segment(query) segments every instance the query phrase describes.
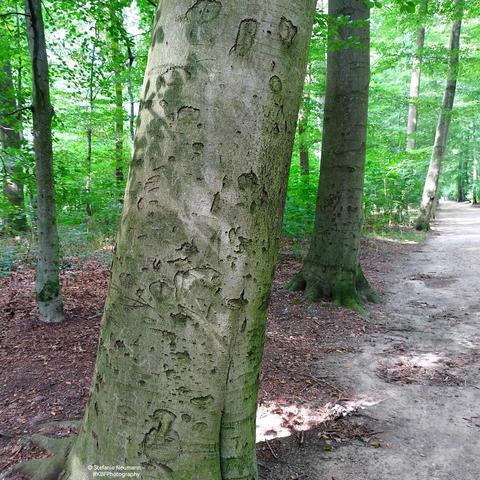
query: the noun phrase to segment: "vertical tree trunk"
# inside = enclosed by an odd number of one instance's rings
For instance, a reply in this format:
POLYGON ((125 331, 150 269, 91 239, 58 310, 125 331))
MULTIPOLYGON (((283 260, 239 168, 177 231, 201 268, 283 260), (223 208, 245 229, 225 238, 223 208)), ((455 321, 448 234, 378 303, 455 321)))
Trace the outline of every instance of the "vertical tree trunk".
POLYGON ((261 0, 233 2, 179 0, 161 3, 157 10, 121 224, 114 259, 91 395, 82 429, 68 457, 64 479, 76 480, 88 478, 88 464, 142 466, 142 479, 194 480, 255 480, 255 410, 266 317, 292 148, 305 71, 306 54, 315 10, 315 0, 261 0))
POLYGON ((447 81, 441 110, 436 130, 434 146, 426 179, 423 192, 419 215, 415 223, 416 230, 429 230, 435 202, 437 201, 438 189, 442 163, 447 145, 448 135, 449 128, 456 91, 459 63, 460 35, 464 8, 464 0, 455 0, 454 8, 455 18, 452 29, 449 47, 449 56, 447 81))
POLYGON ((467 175, 467 166, 465 160, 461 154, 458 162, 457 185, 457 202, 464 202, 466 199, 465 184, 467 180, 468 182, 467 175))
POLYGON ((0 95, 2 107, 7 115, 0 118, 0 141, 5 151, 5 155, 3 155, 5 172, 3 184, 3 190, 6 198, 10 204, 11 210, 6 221, 8 227, 15 231, 23 232, 28 229, 27 221, 25 212, 24 187, 22 180, 23 174, 23 169, 18 160, 18 154, 22 145, 22 124, 18 115, 13 114, 18 108, 18 104, 15 95, 11 65, 8 62, 3 65, 3 70, 0 74, 0 95))
POLYGON ((85 185, 86 201, 86 212, 89 218, 93 216, 93 208, 90 197, 92 180, 92 146, 93 124, 94 93, 94 73, 96 57, 96 44, 98 37, 97 25, 95 25, 95 39, 92 46, 90 62, 90 70, 88 90, 88 115, 87 138, 87 147, 86 170, 86 181, 85 185))
POLYGON ((128 64, 128 93, 130 106, 129 119, 129 127, 130 137, 132 142, 134 141, 135 131, 135 100, 133 90, 132 70, 135 59, 130 45, 127 42, 128 64))
POLYGON ((362 298, 375 299, 359 266, 359 256, 362 215, 369 85, 370 73, 369 44, 369 9, 366 2, 355 0, 329 0, 329 15, 334 19, 347 15, 352 23, 342 26, 331 25, 329 32, 329 49, 327 61, 327 79, 320 177, 315 224, 310 248, 301 271, 290 284, 290 289, 305 290, 306 297, 310 299, 331 298, 338 304, 362 310, 362 298), (339 41, 357 37, 360 45, 352 47, 338 46, 339 41))
MULTIPOLYGON (((413 61, 410 90, 410 97, 407 128, 407 151, 413 151, 416 146, 416 142, 415 135, 417 130, 418 112, 418 103, 420 92, 421 70, 425 37, 425 27, 422 25, 418 27, 416 34, 416 45, 413 61)), ((428 0, 422 0, 419 10, 419 16, 420 22, 422 22, 427 11, 428 0)))
POLYGON ((304 111, 300 119, 299 131, 300 139, 299 152, 301 172, 304 176, 308 177, 310 172, 309 155, 309 151, 308 146, 304 138, 306 131, 308 120, 306 116, 306 112, 304 111))
POLYGON ((474 133, 473 140, 473 151, 472 186, 472 203, 477 205, 478 201, 477 189, 478 179, 478 160, 477 151, 476 138, 474 133))
POLYGON ((38 258, 36 274, 36 281, 37 303, 41 320, 45 322, 59 322, 64 319, 63 306, 59 278, 59 243, 56 220, 54 189, 52 136, 51 126, 52 122, 53 110, 50 99, 48 61, 47 56, 42 11, 40 0, 25 0, 26 21, 32 65, 33 128, 37 192, 38 236, 38 258))
POLYGON ((122 27, 121 12, 118 11, 120 7, 116 2, 109 2, 110 22, 110 33, 112 57, 114 85, 115 99, 114 121, 115 125, 115 172, 116 180, 118 185, 124 180, 123 163, 124 121, 123 98, 123 59, 120 48, 120 30, 122 27))
POLYGON ((308 89, 308 85, 310 82, 309 69, 309 65, 307 65, 307 73, 305 79, 304 93, 298 129, 300 138, 299 147, 299 152, 301 172, 307 179, 310 173, 309 152, 308 143, 305 138, 308 127, 310 108, 310 93, 308 89))

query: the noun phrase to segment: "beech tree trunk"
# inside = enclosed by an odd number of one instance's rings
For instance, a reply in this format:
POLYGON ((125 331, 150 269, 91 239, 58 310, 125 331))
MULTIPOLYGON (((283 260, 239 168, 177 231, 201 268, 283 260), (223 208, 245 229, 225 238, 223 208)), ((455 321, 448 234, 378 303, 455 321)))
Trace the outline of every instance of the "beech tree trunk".
POLYGON ((259 371, 264 339, 265 324, 295 130, 305 71, 306 57, 315 10, 315 0, 257 0, 234 2, 180 0, 160 3, 156 15, 122 217, 104 315, 91 395, 81 431, 69 455, 63 479, 77 480, 89 478, 88 464, 142 466, 142 479, 196 480, 256 480, 255 419, 259 371))
POLYGON ((98 31, 96 23, 95 25, 95 39, 92 44, 90 63, 90 71, 88 89, 88 123, 86 135, 87 139, 86 177, 85 187, 86 199, 86 213, 90 219, 93 215, 93 208, 90 197, 91 192, 92 178, 93 132, 93 120, 94 98, 94 75, 96 56, 96 51, 98 36, 98 31))
POLYGON ((3 188, 4 194, 10 205, 11 211, 8 215, 6 222, 8 228, 18 232, 25 232, 28 228, 25 211, 24 186, 22 181, 23 173, 23 169, 18 160, 18 154, 22 145, 22 123, 18 115, 13 113, 19 108, 16 100, 11 67, 9 63, 3 64, 3 70, 0 74, 0 89, 1 103, 4 116, 0 117, 0 141, 4 150, 3 161, 4 173, 3 188))
POLYGON ((300 119, 299 132, 300 137, 299 153, 300 161, 301 173, 308 178, 310 172, 309 155, 309 151, 308 146, 304 138, 306 131, 308 119, 306 112, 304 111, 300 119))
POLYGON ((52 125, 53 108, 50 101, 49 78, 48 64, 41 4, 41 0, 25 0, 26 23, 32 64, 32 84, 33 128, 37 198, 38 257, 36 273, 36 283, 37 303, 41 320, 50 323, 64 321, 63 305, 59 279, 59 243, 56 220, 54 189, 52 136, 52 125))
POLYGON ((113 70, 115 101, 114 117, 115 129, 115 175, 117 184, 119 184, 124 180, 123 165, 124 120, 123 99, 123 79, 122 75, 123 69, 123 60, 120 48, 121 13, 116 10, 122 8, 115 2, 109 2, 110 18, 111 31, 110 32, 113 70))
POLYGON ((329 34, 329 48, 327 62, 327 81, 320 176, 315 223, 311 244, 302 269, 289 285, 292 290, 304 290, 307 298, 313 300, 330 297, 335 303, 360 310, 364 299, 372 301, 375 297, 363 274, 359 264, 360 237, 361 233, 369 85, 370 73, 369 42, 369 7, 362 0, 329 0, 329 14, 334 20, 347 15, 352 23, 338 27, 331 24, 329 34), (360 46, 338 46, 338 42, 357 37, 360 46))
POLYGON ((468 169, 468 164, 461 154, 458 164, 457 183, 457 202, 463 202, 466 200, 466 196, 465 185, 468 181, 467 175, 468 169))
POLYGON ((310 83, 309 66, 307 63, 307 72, 305 80, 303 100, 301 109, 298 129, 300 138, 299 147, 299 155, 301 172, 307 180, 310 173, 309 147, 305 137, 307 131, 310 112, 310 93, 307 85, 310 83))
POLYGON ((472 184, 472 203, 477 205, 478 201, 477 189, 478 179, 478 161, 476 141, 476 137, 474 135, 473 142, 473 161, 472 184))
POLYGON ((420 211, 415 223, 416 230, 429 230, 431 221, 434 211, 434 206, 438 199, 438 189, 442 163, 447 145, 448 134, 455 97, 457 82, 459 63, 460 35, 464 8, 464 0, 455 0, 454 6, 455 20, 453 24, 449 46, 449 56, 447 81, 442 105, 436 130, 434 146, 425 183, 420 207, 420 211))
MULTIPOLYGON (((421 71, 424 44, 425 40, 425 28, 422 24, 417 30, 416 35, 416 45, 413 61, 410 90, 410 97, 407 128, 407 151, 413 151, 416 146, 416 142, 415 135, 417 130, 418 112, 418 102, 420 93, 421 71)), ((419 14, 420 22, 422 22, 423 18, 427 11, 428 0, 422 0, 419 10, 419 14)))

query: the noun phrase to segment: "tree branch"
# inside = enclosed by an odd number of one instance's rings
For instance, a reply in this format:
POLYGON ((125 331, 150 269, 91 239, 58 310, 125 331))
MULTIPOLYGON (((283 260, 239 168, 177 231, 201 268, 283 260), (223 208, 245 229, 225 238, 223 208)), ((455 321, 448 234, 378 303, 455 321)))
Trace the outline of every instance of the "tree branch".
POLYGON ((4 18, 5 17, 14 15, 19 16, 23 16, 28 17, 30 16, 24 13, 18 12, 7 12, 5 13, 0 13, 0 18, 4 18))
POLYGON ((14 115, 26 110, 34 111, 33 110, 33 106, 31 105, 28 106, 16 109, 15 111, 6 113, 0 113, 0 118, 5 118, 5 117, 14 115))

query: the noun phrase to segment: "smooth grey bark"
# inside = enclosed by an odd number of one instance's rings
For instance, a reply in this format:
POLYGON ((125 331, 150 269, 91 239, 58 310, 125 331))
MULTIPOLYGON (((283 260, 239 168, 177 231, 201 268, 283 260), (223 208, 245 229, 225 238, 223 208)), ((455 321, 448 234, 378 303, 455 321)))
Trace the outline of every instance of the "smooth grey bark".
POLYGON ((255 451, 255 413, 266 316, 281 224, 288 173, 305 71, 307 52, 315 10, 315 0, 257 0, 234 2, 180 0, 161 3, 157 9, 121 223, 114 256, 92 388, 83 425, 69 455, 63 479, 76 480, 89 478, 88 464, 142 466, 142 479, 197 480, 252 480, 257 478, 255 451))
POLYGON ((63 305, 59 277, 59 243, 56 219, 54 187, 52 136, 52 125, 53 108, 50 101, 49 74, 41 1, 37 0, 25 0, 25 6, 27 33, 32 65, 32 91, 33 129, 37 194, 37 219, 38 255, 36 274, 36 291, 40 320, 49 323, 64 321, 63 305))
POLYGON ((357 0, 329 0, 329 16, 333 19, 329 29, 329 49, 327 57, 327 78, 320 177, 317 201, 315 225, 309 250, 302 269, 289 285, 292 290, 305 290, 306 297, 312 300, 331 298, 335 303, 359 310, 363 310, 362 301, 376 299, 363 274, 359 262, 360 238, 361 234, 368 106, 368 98, 370 74, 369 41, 369 8, 365 2, 357 0), (334 20, 347 15, 352 23, 337 27, 334 20), (346 47, 344 41, 356 37, 360 45, 346 47))
POLYGON ((8 215, 6 221, 7 227, 15 231, 24 232, 28 230, 27 220, 25 210, 24 187, 22 179, 23 175, 23 169, 18 160, 18 154, 22 146, 22 123, 19 115, 12 113, 18 111, 18 103, 15 94, 12 71, 10 63, 6 62, 3 66, 2 72, 0 72, 0 94, 2 109, 5 109, 5 115, 0 118, 0 139, 3 149, 2 159, 4 171, 3 190, 4 194, 10 205, 12 211, 8 215))
POLYGON ((456 90, 459 66, 460 38, 463 14, 464 10, 464 0, 455 0, 454 7, 455 20, 452 27, 451 35, 449 45, 449 55, 447 80, 441 109, 437 125, 433 150, 425 183, 419 213, 415 223, 416 230, 429 230, 430 226, 430 222, 434 213, 435 204, 438 200, 438 189, 442 163, 447 145, 449 129, 456 90))
MULTIPOLYGON (((417 130, 418 114, 418 102, 420 94, 421 72, 424 45, 425 41, 425 26, 421 25, 417 28, 416 37, 416 42, 415 51, 413 59, 412 71, 410 89, 410 96, 407 127, 407 151, 413 151, 416 146, 416 142, 415 135, 417 130)), ((427 11, 428 4, 428 0, 422 0, 419 9, 418 15, 421 23, 427 11)))

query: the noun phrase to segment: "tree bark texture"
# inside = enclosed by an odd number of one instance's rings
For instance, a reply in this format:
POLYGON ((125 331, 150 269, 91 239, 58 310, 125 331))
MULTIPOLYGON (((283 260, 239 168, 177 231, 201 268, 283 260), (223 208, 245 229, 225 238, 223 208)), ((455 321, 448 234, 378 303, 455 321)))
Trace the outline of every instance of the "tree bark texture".
POLYGON ((362 309, 362 295, 367 299, 373 299, 373 295, 359 265, 359 256, 362 215, 368 105, 368 96, 370 73, 369 44, 369 8, 363 0, 329 0, 329 14, 334 23, 330 26, 327 65, 327 81, 320 176, 315 223, 311 244, 302 269, 289 286, 295 290, 304 290, 308 299, 332 298, 336 303, 358 309, 362 309), (357 37, 361 46, 346 47, 338 42, 357 37), (346 15, 353 23, 339 27, 335 25, 335 19, 346 15))
POLYGON ((455 14, 455 20, 452 27, 451 35, 449 45, 449 55, 447 81, 442 106, 437 125, 433 150, 425 183, 420 207, 420 211, 415 223, 416 230, 427 230, 429 229, 435 203, 438 199, 438 189, 442 163, 447 145, 448 134, 454 102, 456 90, 459 65, 460 42, 460 38, 464 6, 464 0, 455 0, 454 8, 455 14))
MULTIPOLYGON (((413 151, 416 146, 416 141, 415 137, 417 129, 418 115, 418 102, 420 94, 421 70, 425 37, 425 27, 422 25, 418 27, 416 34, 416 41, 415 52, 413 60, 410 90, 410 97, 407 128, 407 151, 413 151)), ((422 0, 419 10, 420 23, 423 19, 423 17, 427 11, 428 0, 422 0)))
POLYGON ((89 479, 88 464, 121 464, 142 467, 142 479, 195 480, 256 480, 255 439, 255 413, 266 316, 282 218, 283 205, 316 1, 260 0, 228 2, 213 0, 183 0, 161 3, 157 9, 121 223, 103 320, 94 380, 83 426, 68 458, 63 480, 89 479))
POLYGON ((59 242, 57 229, 55 205, 53 163, 52 134, 52 123, 53 109, 50 101, 49 78, 48 64, 41 1, 39 0, 25 0, 25 6, 28 40, 32 64, 33 129, 35 160, 35 167, 37 191, 38 239, 38 259, 36 273, 36 283, 37 303, 41 320, 48 323, 59 322, 64 319, 63 306, 59 278, 59 242))
MULTIPOLYGON (((22 123, 18 115, 6 115, 0 119, 0 141, 4 150, 4 175, 3 188, 4 194, 10 205, 11 211, 6 219, 8 228, 18 232, 25 232, 28 228, 25 211, 24 186, 22 181, 23 173, 23 169, 18 159, 18 154, 22 145, 22 123)), ((18 109, 18 103, 16 99, 11 66, 8 62, 3 65, 2 73, 0 71, 0 96, 2 108, 7 114, 14 112, 18 109)))

